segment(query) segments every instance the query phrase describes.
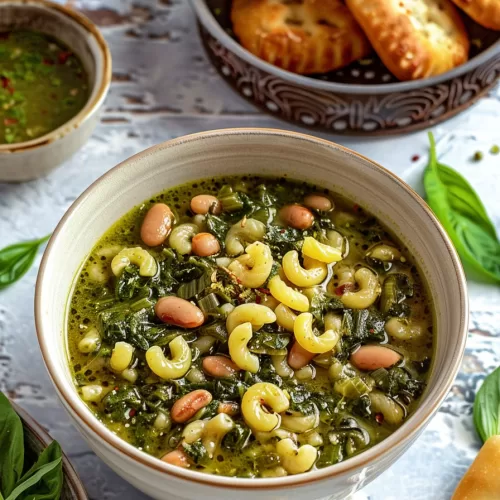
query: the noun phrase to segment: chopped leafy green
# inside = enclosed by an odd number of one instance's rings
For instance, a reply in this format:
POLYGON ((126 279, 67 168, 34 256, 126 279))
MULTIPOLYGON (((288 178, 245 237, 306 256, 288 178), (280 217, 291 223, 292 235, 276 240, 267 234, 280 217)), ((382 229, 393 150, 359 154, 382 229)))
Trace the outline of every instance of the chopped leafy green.
POLYGON ((269 333, 264 331, 254 332, 253 336, 248 345, 250 351, 257 354, 278 355, 287 355, 287 347, 290 342, 291 338, 290 334, 284 333, 269 333))
POLYGON ((409 313, 409 307, 402 307, 407 305, 406 304, 402 304, 405 299, 413 296, 413 286, 408 276, 403 273, 392 273, 385 278, 383 283, 380 304, 380 311, 384 314, 388 314, 392 316, 407 316, 409 313))
POLYGON ((283 257, 288 251, 293 250, 299 251, 301 249, 304 236, 302 232, 291 227, 284 228, 283 226, 268 225, 266 234, 263 239, 265 243, 269 246, 274 255, 278 257, 283 257))
POLYGON ((215 215, 211 214, 207 214, 206 218, 206 222, 208 230, 211 233, 217 238, 222 249, 224 249, 225 243, 225 238, 227 233, 229 229, 229 225, 221 218, 215 215))
POLYGON ((414 398, 420 396, 424 388, 424 384, 420 381, 411 377, 411 376, 405 369, 398 367, 394 367, 387 370, 382 367, 371 374, 375 381, 376 387, 390 396, 404 395, 408 395, 414 398))
POLYGON ((318 293, 313 296, 311 301, 310 308, 309 312, 313 315, 316 322, 316 326, 321 329, 324 325, 324 316, 327 312, 340 311, 345 308, 342 302, 339 298, 334 296, 327 293, 318 293))
POLYGON ((191 459, 195 464, 203 464, 208 458, 207 450, 199 440, 191 444, 188 444, 185 442, 182 443, 182 447, 186 453, 191 459))

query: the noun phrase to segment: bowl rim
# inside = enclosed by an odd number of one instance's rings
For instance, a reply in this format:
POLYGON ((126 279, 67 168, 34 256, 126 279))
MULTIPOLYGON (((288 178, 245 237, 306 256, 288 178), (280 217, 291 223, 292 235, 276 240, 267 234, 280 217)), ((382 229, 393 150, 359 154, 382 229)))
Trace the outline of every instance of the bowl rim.
MULTIPOLYGON (((13 401, 9 399, 9 401, 16 413, 18 414, 22 421, 24 426, 36 437, 38 441, 47 447, 54 440, 44 428, 25 410, 13 401)), ((76 495, 76 500, 88 500, 88 496, 82 482, 70 461, 64 451, 62 449, 63 474, 76 495)))
POLYGON ((50 377, 66 407, 90 432, 100 438, 107 448, 154 471, 199 484, 226 489, 259 490, 270 490, 285 489, 309 484, 344 474, 369 464, 389 451, 394 444, 408 446, 437 410, 450 390, 460 367, 464 353, 467 336, 469 311, 465 273, 457 253, 446 232, 422 198, 399 177, 376 162, 352 150, 327 140, 296 132, 266 128, 231 128, 195 133, 160 143, 134 155, 115 166, 91 184, 69 208, 57 226, 46 248, 40 266, 35 289, 35 326, 42 356, 50 377), (398 429, 384 440, 360 454, 347 460, 323 469, 281 478, 251 479, 216 476, 170 465, 137 449, 111 432, 93 416, 86 415, 82 401, 73 387, 67 390, 64 384, 55 377, 57 360, 53 359, 51 345, 46 341, 41 294, 42 283, 47 279, 46 268, 57 239, 66 224, 98 185, 109 183, 110 178, 118 174, 121 167, 133 162, 150 157, 160 151, 182 145, 223 137, 249 135, 279 137, 307 142, 313 146, 324 147, 357 157, 365 163, 366 167, 379 171, 421 206, 439 236, 446 246, 456 274, 460 298, 457 309, 460 313, 460 337, 455 347, 456 356, 451 362, 450 370, 444 382, 437 390, 433 403, 428 406, 417 422, 415 413, 398 429))
POLYGON ((22 7, 34 6, 45 10, 50 13, 56 12, 64 15, 85 30, 96 42, 102 56, 102 77, 93 84, 89 98, 84 106, 77 114, 57 128, 35 139, 11 144, 0 144, 0 153, 17 153, 38 148, 61 139, 80 126, 101 106, 111 83, 112 69, 111 53, 103 36, 95 24, 89 19, 75 10, 48 0, 1 0, 0 5, 0 10, 15 5, 22 7))
POLYGON ((359 95, 384 94, 416 90, 433 86, 462 75, 467 72, 475 69, 485 62, 492 59, 495 55, 500 54, 500 33, 497 41, 487 49, 465 63, 446 72, 432 77, 411 81, 380 84, 358 84, 342 83, 318 80, 307 76, 294 73, 275 66, 259 58, 246 49, 229 35, 217 21, 208 7, 205 0, 190 0, 191 5, 196 14, 199 21, 210 33, 217 40, 226 48, 252 66, 299 86, 319 90, 345 94, 359 95))

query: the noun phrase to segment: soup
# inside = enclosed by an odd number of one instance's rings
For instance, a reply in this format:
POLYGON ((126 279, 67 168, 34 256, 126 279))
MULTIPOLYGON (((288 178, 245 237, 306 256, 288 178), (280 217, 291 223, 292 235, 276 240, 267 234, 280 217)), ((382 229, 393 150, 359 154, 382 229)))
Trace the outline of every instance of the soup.
POLYGON ((22 142, 37 138, 59 127, 75 116, 84 106, 88 99, 89 93, 87 76, 80 60, 70 49, 61 42, 50 36, 32 31, 20 30, 18 31, 0 32, 0 144, 6 144, 22 142))
POLYGON ((408 250, 365 210, 345 198, 312 185, 284 179, 247 176, 209 179, 173 188, 141 204, 112 226, 91 252, 77 280, 69 311, 69 355, 78 392, 98 419, 112 431, 141 450, 178 466, 220 475, 243 477, 274 477, 300 473, 341 462, 380 442, 401 426, 417 406, 425 385, 433 351, 432 311, 429 297, 408 250))

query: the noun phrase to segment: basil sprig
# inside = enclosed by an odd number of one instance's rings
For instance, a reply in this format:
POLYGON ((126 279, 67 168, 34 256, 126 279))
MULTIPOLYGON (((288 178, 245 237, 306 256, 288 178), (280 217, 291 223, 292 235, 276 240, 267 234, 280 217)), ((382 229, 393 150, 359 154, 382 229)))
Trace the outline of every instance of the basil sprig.
POLYGON ((488 375, 485 379, 475 398, 473 412, 474 424, 479 435, 484 442, 491 436, 500 434, 500 367, 488 375))
POLYGON ((430 156, 429 163, 424 173, 424 183, 428 203, 445 228, 462 260, 464 266, 486 280, 500 283, 500 242, 497 236, 495 228, 488 215, 479 197, 467 181, 457 172, 449 167, 438 162, 436 154, 436 148, 433 135, 429 132, 430 146, 430 156))
POLYGON ((20 279, 31 267, 41 245, 49 239, 50 235, 40 239, 18 243, 6 247, 0 250, 0 290, 12 284, 20 279))
POLYGON ((25 457, 23 428, 21 420, 15 412, 6 397, 0 391, 0 500, 56 500, 60 498, 63 482, 62 459, 62 452, 58 443, 54 441, 42 452, 35 463, 22 475, 28 464, 24 463, 25 457))

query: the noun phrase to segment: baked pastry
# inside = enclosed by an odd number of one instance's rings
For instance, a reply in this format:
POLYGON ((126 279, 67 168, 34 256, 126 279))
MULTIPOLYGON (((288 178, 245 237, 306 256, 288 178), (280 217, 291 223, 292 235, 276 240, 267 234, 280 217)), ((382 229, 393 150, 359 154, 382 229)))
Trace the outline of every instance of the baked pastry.
POLYGON ((484 444, 471 466, 462 479, 453 495, 451 500, 498 500, 500 497, 500 476, 498 472, 498 466, 500 462, 500 436, 491 436, 484 444))
POLYGON ((500 30, 500 0, 452 0, 456 5, 463 10, 475 21, 479 24, 487 28, 494 30, 500 30))
POLYGON ((265 61, 292 72, 304 74, 328 72, 337 69, 369 54, 371 50, 369 42, 349 11, 341 0, 233 0, 231 16, 233 24, 233 31, 245 48, 265 61))
POLYGON ((450 0, 346 0, 347 5, 371 42, 373 47, 388 69, 400 80, 413 80, 438 75, 464 63, 468 58, 469 42, 466 30, 459 13, 450 0))

